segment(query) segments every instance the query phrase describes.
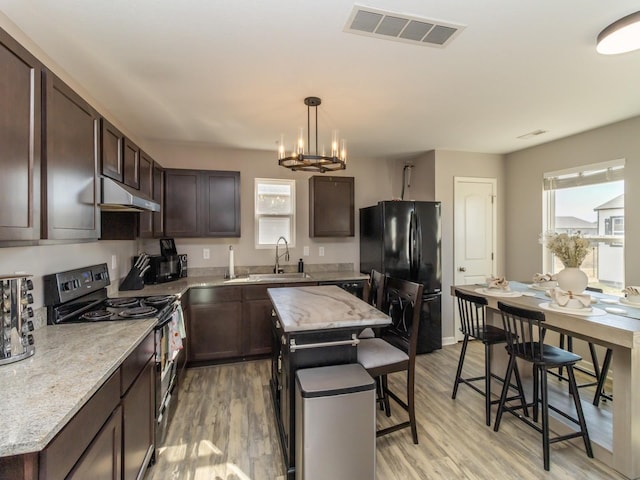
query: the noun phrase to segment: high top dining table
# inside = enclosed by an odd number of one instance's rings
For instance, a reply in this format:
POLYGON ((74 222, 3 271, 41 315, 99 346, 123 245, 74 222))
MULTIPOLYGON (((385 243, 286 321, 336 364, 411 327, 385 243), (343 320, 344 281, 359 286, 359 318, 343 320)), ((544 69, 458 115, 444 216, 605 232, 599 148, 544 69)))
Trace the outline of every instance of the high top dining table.
MULTIPOLYGON (((485 289, 486 285, 459 285, 450 287, 453 296, 455 289, 487 298, 488 308, 497 311, 498 301, 530 309, 544 311, 547 329, 570 335, 612 349, 613 397, 612 407, 613 415, 611 440, 600 443, 592 437, 595 456, 622 474, 631 479, 640 478, 640 309, 623 304, 614 306, 625 310, 627 314, 614 314, 606 312, 605 308, 614 307, 601 301, 611 301, 617 297, 589 292, 597 302, 593 304, 594 315, 587 315, 549 309, 547 305, 551 300, 544 291, 533 289, 531 285, 510 281, 509 286, 514 295, 521 294, 521 296, 499 296, 501 292, 495 292, 485 289)), ((583 399, 586 408, 587 401, 583 399)))

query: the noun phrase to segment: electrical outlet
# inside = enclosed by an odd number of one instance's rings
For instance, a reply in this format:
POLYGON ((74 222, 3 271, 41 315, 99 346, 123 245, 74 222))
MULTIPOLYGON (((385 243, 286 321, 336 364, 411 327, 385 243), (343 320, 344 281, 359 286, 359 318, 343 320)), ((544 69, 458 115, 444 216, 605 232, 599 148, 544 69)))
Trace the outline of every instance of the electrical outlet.
POLYGON ((111 257, 111 269, 115 270, 117 267, 117 257, 114 253, 111 257))
POLYGON ((324 247, 319 247, 319 256, 323 257, 325 255, 325 251, 324 247))
POLYGON ((206 259, 210 259, 210 249, 208 248, 204 248, 203 251, 203 259, 208 260, 206 259))
POLYGON ((310 254, 309 248, 308 246, 304 246, 303 249, 303 256, 309 256, 310 254))

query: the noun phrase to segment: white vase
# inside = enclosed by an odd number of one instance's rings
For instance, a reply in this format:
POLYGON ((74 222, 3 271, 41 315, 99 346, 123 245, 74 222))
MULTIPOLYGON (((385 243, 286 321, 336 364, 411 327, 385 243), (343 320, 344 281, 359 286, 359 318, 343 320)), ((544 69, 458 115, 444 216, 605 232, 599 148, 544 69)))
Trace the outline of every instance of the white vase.
POLYGON ((559 288, 565 291, 570 291, 577 294, 583 293, 588 284, 588 277, 579 267, 566 267, 557 274, 557 280, 559 288))

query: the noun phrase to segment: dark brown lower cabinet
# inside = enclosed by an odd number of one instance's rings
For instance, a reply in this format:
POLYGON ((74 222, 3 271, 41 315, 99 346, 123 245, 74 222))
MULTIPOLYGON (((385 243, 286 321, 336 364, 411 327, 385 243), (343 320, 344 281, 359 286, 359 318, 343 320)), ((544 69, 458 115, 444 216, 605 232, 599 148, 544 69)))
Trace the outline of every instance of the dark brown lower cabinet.
POLYGON ((241 287, 214 287, 210 288, 190 288, 190 302, 187 340, 188 338, 188 363, 212 361, 241 356, 242 341, 242 316, 241 287))
POLYGON ((100 431, 66 479, 69 480, 117 480, 123 478, 121 469, 122 455, 122 407, 117 407, 107 422, 100 431))
POLYGON ((155 375, 154 336, 152 331, 124 361, 120 366, 42 451, 13 457, 0 457, 0 480, 63 480, 67 479, 82 480, 112 480, 141 478, 154 452, 155 398, 155 375))
POLYGON ((151 358, 137 379, 123 397, 122 402, 123 428, 122 433, 123 443, 122 447, 123 455, 123 480, 142 478, 138 475, 144 472, 152 456, 154 447, 155 378, 154 374, 155 360, 151 358))
POLYGON ((315 285, 315 282, 297 282, 292 284, 280 283, 256 285, 195 288, 189 290, 189 305, 187 360, 190 365, 203 364, 270 354, 272 348, 271 329, 274 312, 267 290, 268 288, 315 285))
POLYGON ((248 356, 269 354, 271 351, 271 319, 273 308, 271 301, 268 299, 264 300, 252 300, 244 302, 244 321, 245 325, 244 346, 244 354, 248 356))

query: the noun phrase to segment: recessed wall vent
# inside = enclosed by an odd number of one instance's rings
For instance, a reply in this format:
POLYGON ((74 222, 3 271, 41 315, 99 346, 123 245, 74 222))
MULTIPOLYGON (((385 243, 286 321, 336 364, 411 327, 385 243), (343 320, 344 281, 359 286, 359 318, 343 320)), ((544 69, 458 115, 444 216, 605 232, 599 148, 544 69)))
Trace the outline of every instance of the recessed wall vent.
POLYGON ((465 27, 461 25, 386 11, 359 5, 355 5, 344 29, 345 32, 408 43, 442 48, 448 45, 465 27))

